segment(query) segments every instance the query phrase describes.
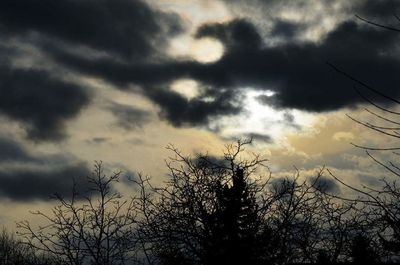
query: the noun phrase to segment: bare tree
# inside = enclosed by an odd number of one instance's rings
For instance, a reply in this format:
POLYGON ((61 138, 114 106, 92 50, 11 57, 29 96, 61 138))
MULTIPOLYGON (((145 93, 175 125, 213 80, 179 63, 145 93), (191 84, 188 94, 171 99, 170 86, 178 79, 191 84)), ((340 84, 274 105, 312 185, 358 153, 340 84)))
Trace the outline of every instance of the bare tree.
POLYGON ((16 238, 14 234, 10 232, 4 228, 0 233, 0 265, 56 265, 56 264, 51 257, 43 255, 39 255, 31 248, 25 244, 23 244, 20 240, 16 238))
POLYGON ((177 149, 172 146, 167 147, 176 155, 167 163, 170 173, 170 179, 163 188, 156 188, 151 185, 148 178, 141 176, 137 182, 141 188, 141 195, 137 209, 145 217, 142 221, 140 233, 147 245, 150 256, 155 259, 150 262, 166 264, 221 264, 221 262, 234 263, 243 260, 244 264, 250 264, 255 240, 260 228, 260 221, 259 210, 261 206, 258 197, 263 186, 258 181, 250 179, 257 166, 262 166, 265 160, 257 156, 250 160, 240 160, 239 156, 247 142, 239 141, 237 145, 229 145, 222 160, 202 155, 192 158, 183 156, 177 149))
POLYGON ((19 235, 24 239, 24 243, 40 252, 47 253, 58 258, 59 262, 63 264, 72 264, 76 265, 85 264, 107 265, 116 264, 126 264, 127 260, 131 258, 135 251, 135 214, 132 200, 123 200, 120 194, 114 190, 113 183, 117 182, 120 176, 120 172, 107 176, 103 173, 102 162, 96 162, 93 174, 87 178, 91 188, 85 194, 79 195, 74 184, 71 199, 65 199, 59 195, 55 195, 58 205, 54 207, 51 214, 46 214, 40 211, 31 212, 43 218, 44 223, 38 227, 34 227, 27 221, 18 222, 19 235))
POLYGON ((293 177, 288 177, 274 184, 270 193, 274 200, 264 217, 266 223, 270 228, 274 238, 272 252, 275 256, 274 263, 279 264, 327 262, 331 263, 346 262, 350 260, 350 254, 348 250, 355 233, 361 228, 358 226, 359 216, 355 207, 358 202, 341 200, 338 195, 328 193, 324 177, 325 168, 321 168, 316 172, 314 177, 302 180, 297 169, 293 177))
POLYGON ((316 262, 321 251, 328 253, 335 247, 335 258, 329 257, 333 261, 346 261, 345 256, 350 243, 349 230, 353 231, 350 223, 355 219, 348 213, 353 207, 353 202, 341 202, 321 192, 321 179, 324 169, 318 171, 312 181, 301 180, 298 170, 294 176, 283 179, 274 179, 265 164, 266 160, 255 154, 249 159, 243 158, 245 146, 251 141, 238 141, 237 145, 228 145, 222 159, 200 154, 193 158, 185 156, 176 148, 169 146, 174 155, 167 163, 170 172, 168 181, 163 188, 153 187, 149 178, 141 175, 135 182, 141 187, 136 206, 142 217, 139 227, 139 237, 144 247, 148 263, 155 264, 284 264, 296 262, 316 262))
MULTIPOLYGON (((388 177, 378 180, 383 184, 379 187, 371 187, 364 184, 359 188, 350 185, 329 171, 331 176, 344 186, 358 194, 358 197, 353 199, 342 198, 349 201, 352 200, 364 205, 363 211, 364 220, 370 225, 373 238, 368 239, 375 244, 375 251, 382 254, 378 254, 386 259, 391 259, 395 256, 400 256, 400 187, 398 181, 400 174, 400 166, 397 161, 399 156, 400 145, 396 145, 400 136, 400 113, 396 109, 400 104, 400 100, 390 95, 383 93, 379 90, 354 77, 350 74, 334 65, 330 64, 331 67, 340 74, 345 76, 354 82, 354 89, 366 103, 368 107, 364 108, 365 113, 369 115, 370 119, 362 119, 348 115, 349 118, 357 124, 375 133, 384 139, 380 145, 365 145, 357 143, 351 143, 357 148, 364 150, 366 154, 371 160, 382 168, 388 177), (378 102, 376 98, 380 98, 380 102, 387 102, 383 104, 378 102), (375 119, 375 123, 370 121, 375 119)), ((396 35, 400 30, 395 27, 368 20, 359 16, 355 16, 359 19, 364 22, 383 29, 393 31, 396 35)), ((395 15, 396 20, 400 21, 399 17, 395 15)), ((363 240, 361 236, 357 240, 363 240)))

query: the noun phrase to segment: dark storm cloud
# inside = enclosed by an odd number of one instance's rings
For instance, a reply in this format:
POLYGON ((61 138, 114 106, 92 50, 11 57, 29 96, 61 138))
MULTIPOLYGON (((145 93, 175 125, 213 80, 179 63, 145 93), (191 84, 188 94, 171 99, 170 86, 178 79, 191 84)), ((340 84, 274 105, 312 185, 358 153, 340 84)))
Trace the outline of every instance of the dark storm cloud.
POLYGON ((241 111, 240 102, 240 93, 230 88, 231 82, 223 77, 218 65, 206 65, 191 61, 180 62, 171 60, 157 63, 140 63, 120 62, 109 58, 97 59, 89 59, 80 57, 68 52, 53 47, 46 50, 52 55, 53 59, 75 71, 92 75, 97 76, 112 82, 121 89, 128 89, 131 83, 138 84, 143 88, 141 93, 161 107, 160 116, 176 126, 191 125, 202 125, 207 123, 211 117, 222 115, 230 115, 237 114, 241 111), (171 82, 177 79, 186 77, 192 78, 209 85, 205 86, 200 96, 192 99, 188 99, 180 94, 167 88, 171 82))
POLYGON ((116 116, 117 120, 117 125, 118 125, 123 128, 128 130, 140 128, 146 123, 149 122, 150 116, 148 112, 141 110, 132 106, 116 103, 112 103, 110 107, 109 108, 114 115, 116 116))
POLYGON ((276 20, 272 29, 270 33, 270 35, 276 37, 280 37, 288 41, 292 40, 303 30, 303 26, 295 23, 283 20, 276 20))
POLYGON ((196 36, 197 38, 208 37, 213 37, 218 39, 224 44, 226 49, 230 51, 235 50, 243 50, 247 49, 254 50, 258 50, 262 44, 262 40, 256 28, 251 24, 244 20, 234 20, 229 23, 221 24, 213 24, 205 25, 198 29, 196 36))
POLYGON ((176 92, 162 88, 153 88, 145 90, 145 93, 150 99, 161 107, 160 117, 165 119, 172 123, 174 126, 197 125, 206 125, 209 121, 210 118, 221 115, 230 115, 239 114, 241 111, 241 103, 240 93, 236 93, 231 90, 226 90, 222 89, 218 90, 210 90, 198 97, 192 99, 188 99, 176 92))
MULTIPOLYGON (((228 7, 233 6, 237 6, 241 7, 246 6, 254 6, 258 8, 273 8, 277 6, 292 6, 297 8, 301 8, 313 2, 312 0, 284 0, 286 1, 278 0, 223 0, 227 5, 228 7)), ((336 0, 322 0, 320 1, 327 2, 333 2, 336 0)))
POLYGON ((229 169, 231 166, 228 160, 227 160, 222 157, 206 155, 204 154, 200 153, 195 155, 197 156, 190 160, 197 167, 209 167, 213 168, 217 170, 223 168, 229 169))
POLYGON ((381 20, 390 21, 390 20, 395 23, 398 24, 399 21, 393 16, 399 15, 400 9, 398 1, 394 0, 365 0, 360 2, 355 6, 354 10, 358 15, 362 16, 367 19, 372 19, 372 18, 381 20))
POLYGON ((66 165, 58 167, 43 167, 35 169, 25 168, 21 168, 13 170, 6 170, 0 169, 0 197, 18 201, 29 201, 34 199, 45 200, 50 199, 52 195, 57 194, 64 196, 70 196, 72 193, 72 189, 73 179, 75 179, 78 189, 84 191, 88 186, 86 179, 90 172, 86 164, 84 163, 76 163, 78 164, 66 165))
MULTIPOLYGON (((170 82, 179 77, 188 76, 193 73, 199 73, 208 76, 212 76, 212 69, 205 65, 202 65, 192 61, 178 62, 172 59, 162 62, 154 63, 138 62, 140 63, 115 60, 111 58, 84 58, 78 55, 69 52, 54 46, 49 46, 45 49, 54 60, 64 65, 77 72, 82 72, 87 74, 101 77, 114 83, 121 89, 126 89, 128 84, 133 83, 146 87, 156 84, 162 84, 170 82)), ((215 75, 214 77, 216 81, 220 79, 215 75)))
MULTIPOLYGON (((245 84, 263 89, 271 89, 278 93, 274 96, 268 98, 268 103, 284 108, 293 108, 311 111, 324 111, 333 110, 352 105, 360 101, 360 97, 351 91, 351 84, 332 70, 325 63, 329 61, 338 66, 342 66, 347 72, 366 82, 378 87, 385 93, 398 98, 399 92, 393 84, 399 83, 400 79, 396 73, 400 70, 399 57, 392 54, 399 39, 396 34, 377 28, 349 21, 341 24, 324 39, 320 44, 310 43, 290 43, 272 47, 250 49, 228 50, 223 58, 216 64, 215 68, 220 69, 223 80, 229 80, 235 85, 245 84)), ((226 32, 219 30, 219 35, 213 34, 209 36, 225 41, 226 32)), ((231 26, 227 23, 224 30, 229 31, 231 26)), ((216 24, 215 28, 220 29, 222 24, 216 24)))
POLYGON ((96 75, 119 84, 136 83, 146 87, 143 93, 164 109, 166 118, 177 126, 183 121, 187 121, 191 124, 200 124, 216 113, 225 114, 239 112, 234 108, 230 108, 225 112, 220 109, 223 105, 232 106, 232 98, 228 95, 235 95, 237 88, 246 87, 261 89, 274 90, 276 94, 268 98, 266 103, 281 108, 292 108, 317 112, 334 110, 353 105, 362 100, 352 89, 352 83, 338 74, 325 63, 329 61, 342 68, 350 74, 394 97, 398 97, 400 92, 394 85, 400 83, 400 76, 396 74, 400 69, 400 61, 395 50, 399 38, 397 34, 375 27, 350 21, 342 23, 319 43, 288 43, 271 47, 260 46, 260 39, 254 26, 245 20, 235 20, 229 23, 205 25, 198 30, 198 36, 218 38, 226 47, 225 54, 219 61, 209 64, 201 64, 193 61, 179 62, 167 62, 155 64, 135 65, 102 60, 88 60, 68 54, 54 53, 54 58, 74 69, 96 75), (168 89, 153 89, 154 85, 165 85, 178 78, 192 78, 211 88, 215 94, 227 87, 229 93, 211 103, 197 98, 188 101, 178 94, 168 89))
POLYGON ((18 201, 25 201, 34 199, 47 200, 55 193, 65 196, 71 195, 73 180, 75 180, 79 191, 83 191, 87 189, 89 184, 86 179, 90 172, 88 165, 71 157, 56 154, 50 155, 43 155, 39 153, 32 153, 21 143, 8 136, 0 135, 0 197, 18 201))
POLYGON ((34 161, 36 160, 32 155, 27 152, 24 147, 14 140, 6 137, 0 136, 0 162, 9 161, 16 161, 25 162, 34 161))
POLYGON ((335 194, 339 194, 341 191, 339 186, 336 180, 324 177, 320 177, 318 178, 314 177, 310 177, 309 180, 310 183, 314 185, 315 188, 321 191, 335 194))
POLYGON ((4 66, 0 66, 0 112, 10 118, 23 123, 26 127, 29 138, 36 140, 54 140, 62 138, 65 134, 64 127, 64 121, 71 118, 75 117, 84 106, 88 104, 89 100, 89 95, 82 87, 60 80, 54 78, 44 71, 29 69, 14 69, 4 66))
MULTIPOLYGON (((48 0, 44 2, 8 0, 0 3, 0 26, 8 36, 36 35, 47 41, 39 42, 43 51, 57 63, 76 73, 96 76, 111 82, 121 89, 129 89, 131 83, 141 86, 140 92, 160 107, 160 116, 176 126, 206 125, 211 119, 221 116, 239 114, 243 109, 240 91, 246 88, 276 91, 275 96, 260 98, 260 101, 278 108, 299 109, 314 112, 328 111, 353 106, 362 100, 351 88, 352 83, 332 70, 325 62, 331 62, 352 75, 394 97, 398 97, 400 92, 396 87, 400 80, 397 74, 400 69, 397 47, 398 35, 363 23, 355 18, 341 23, 317 43, 296 40, 296 34, 309 25, 302 24, 298 25, 274 18, 270 36, 287 40, 271 47, 265 44, 256 26, 243 19, 235 19, 229 22, 203 25, 197 31, 195 38, 210 37, 220 40, 225 47, 224 55, 217 62, 205 64, 190 60, 179 60, 165 56, 153 57, 149 55, 158 54, 166 46, 168 36, 180 31, 179 21, 175 16, 155 11, 142 1, 103 0, 99 1, 89 0, 80 1, 66 0, 55 2, 48 0), (170 89, 171 82, 184 78, 195 79, 205 90, 199 96, 189 99, 170 89), (119 57, 109 56, 85 56, 73 50, 81 45, 119 57)), ((61 107, 53 113, 60 113, 54 118, 38 115, 24 110, 20 113, 9 106, 2 111, 10 117, 27 123, 31 138, 58 138, 59 125, 64 120, 74 116, 85 103, 68 99, 72 104, 72 108, 61 107)), ((355 6, 361 15, 374 11, 366 6, 370 1, 364 1, 355 6)), ((251 4, 264 5, 282 5, 282 1, 252 1, 251 4)), ((304 9, 311 5, 306 1, 288 1, 291 5, 304 9)), ((376 1, 376 7, 382 15, 389 5, 382 1, 376 1)), ((132 124, 126 111, 117 111, 117 118, 128 119, 125 124, 132 124)), ((35 79, 28 75, 24 80, 35 79)))
POLYGON ((162 33, 172 34, 181 31, 180 23, 176 16, 155 11, 142 1, 116 0, 63 0, 59 1, 47 0, 2 0, 0 4, 0 28, 2 32, 12 36, 24 35, 34 33, 50 38, 76 45, 83 45, 97 50, 104 51, 133 59, 138 59, 151 55, 157 51, 154 46, 157 37, 162 37, 162 33))
POLYGON ((271 136, 263 134, 255 133, 249 133, 244 135, 246 136, 244 137, 251 139, 252 139, 257 143, 261 142, 266 143, 271 143, 273 142, 271 136))
POLYGON ((308 15, 311 16, 317 16, 322 14, 327 15, 323 12, 328 10, 328 16, 330 10, 338 9, 342 12, 346 12, 350 15, 354 15, 356 14, 370 17, 371 18, 387 18, 391 19, 400 12, 398 0, 360 0, 356 1, 338 0, 259 0, 224 0, 228 7, 229 7, 236 11, 246 9, 243 7, 253 7, 269 15, 276 10, 297 10, 300 12, 305 12, 310 11, 308 15), (316 10, 312 8, 317 4, 321 4, 325 8, 317 14, 311 13, 316 10))

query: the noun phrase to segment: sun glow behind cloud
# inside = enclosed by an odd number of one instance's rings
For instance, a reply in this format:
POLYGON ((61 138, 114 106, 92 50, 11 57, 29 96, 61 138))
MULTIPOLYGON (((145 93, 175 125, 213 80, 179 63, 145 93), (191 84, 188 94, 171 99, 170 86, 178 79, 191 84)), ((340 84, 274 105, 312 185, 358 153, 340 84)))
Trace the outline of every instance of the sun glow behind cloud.
POLYGON ((217 40, 209 38, 194 39, 188 36, 180 36, 173 39, 170 44, 169 52, 172 56, 179 57, 189 57, 201 63, 209 63, 217 61, 221 58, 224 52, 224 48, 222 44, 217 40))
POLYGON ((222 57, 224 50, 223 45, 218 41, 214 39, 208 38, 201 38, 203 39, 196 40, 191 43, 190 52, 191 56, 197 60, 198 61, 204 63, 208 63, 213 62, 218 60, 222 57))
POLYGON ((233 19, 232 15, 225 4, 219 1, 209 0, 146 0, 154 6, 164 11, 176 12, 184 23, 186 32, 171 39, 169 43, 168 54, 175 57, 191 58, 201 63, 208 63, 216 61, 223 55, 224 49, 222 44, 217 40, 209 38, 196 39, 194 36, 199 26, 208 23, 219 23, 226 22, 233 19))
POLYGON ((174 81, 171 86, 171 89, 186 97, 189 100, 199 95, 199 89, 198 84, 196 81, 189 79, 180 79, 175 81, 174 81))
POLYGON ((311 126, 315 123, 316 119, 313 115, 296 110, 277 110, 270 106, 261 103, 258 99, 259 96, 273 97, 276 93, 269 90, 263 91, 246 89, 243 90, 246 91, 244 103, 245 109, 242 114, 234 117, 224 117, 212 123, 210 127, 215 130, 218 130, 222 137, 230 139, 248 135, 263 135, 271 138, 272 141, 277 142, 284 141, 285 136, 290 133, 296 132, 302 128, 307 128, 311 126))

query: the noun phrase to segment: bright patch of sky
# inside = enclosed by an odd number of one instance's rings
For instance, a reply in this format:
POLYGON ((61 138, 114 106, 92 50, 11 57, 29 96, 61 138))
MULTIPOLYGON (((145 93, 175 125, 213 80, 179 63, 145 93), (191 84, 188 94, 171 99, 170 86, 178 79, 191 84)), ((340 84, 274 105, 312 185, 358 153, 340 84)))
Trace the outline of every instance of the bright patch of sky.
POLYGON ((264 135, 270 137, 274 141, 283 141, 286 134, 295 131, 312 126, 317 119, 312 115, 298 110, 277 110, 270 106, 261 103, 257 98, 260 96, 274 97, 275 92, 268 90, 265 91, 253 90, 247 88, 242 91, 246 91, 244 103, 245 109, 242 114, 230 117, 225 117, 212 122, 213 123, 209 126, 220 133, 222 137, 231 138, 237 138, 238 136, 249 135, 264 135))
POLYGON ((184 23, 187 31, 170 40, 168 52, 170 56, 179 57, 188 57, 193 59, 202 63, 208 63, 216 61, 223 55, 223 45, 217 40, 209 38, 196 39, 193 37, 198 27, 203 24, 208 23, 225 22, 232 19, 230 12, 222 2, 211 0, 148 0, 153 6, 159 8, 160 10, 174 12, 178 14, 184 23))
POLYGON ((196 81, 189 79, 181 79, 173 82, 171 86, 171 89, 186 97, 189 100, 199 95, 199 89, 198 84, 196 81))
POLYGON ((186 35, 182 35, 178 37, 171 40, 170 47, 168 51, 171 56, 178 57, 189 57, 199 62, 204 63, 209 63, 217 61, 222 57, 224 50, 223 44, 217 40, 209 38, 194 39, 190 36, 186 35))

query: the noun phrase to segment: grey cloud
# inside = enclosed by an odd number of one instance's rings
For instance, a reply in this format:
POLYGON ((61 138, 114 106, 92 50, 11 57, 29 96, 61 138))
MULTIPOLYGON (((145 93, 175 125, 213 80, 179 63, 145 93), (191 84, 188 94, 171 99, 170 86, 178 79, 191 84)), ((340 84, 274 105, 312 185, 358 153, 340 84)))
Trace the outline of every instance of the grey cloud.
POLYGON ((167 45, 169 37, 182 32, 183 26, 177 15, 156 10, 143 1, 137 0, 132 1, 118 0, 62 0, 58 1, 46 0, 42 1, 28 0, 5 0, 0 2, 0 32, 2 36, 2 43, 0 47, 0 113, 22 124, 25 128, 30 139, 37 141, 47 140, 58 141, 66 136, 65 122, 77 116, 82 109, 90 103, 90 96, 85 88, 64 80, 81 74, 64 68, 60 65, 55 64, 47 55, 52 47, 56 47, 61 50, 73 52, 78 56, 89 58, 94 54, 101 54, 100 58, 112 58, 118 61, 130 61, 136 63, 164 56, 164 49, 167 45), (22 62, 30 56, 29 49, 22 54, 14 42, 23 43, 31 47, 39 56, 31 54, 33 61, 28 68, 24 65, 25 69, 14 67, 17 61, 22 62))
POLYGON ((151 55, 158 51, 154 44, 162 43, 165 35, 174 34, 182 30, 177 16, 156 11, 151 8, 143 1, 137 0, 133 1, 117 0, 84 0, 80 1, 70 0, 63 0, 55 2, 51 0, 36 1, 32 0, 5 0, 0 2, 0 30, 10 36, 18 36, 30 34, 40 34, 46 37, 64 41, 74 45, 83 45, 98 50, 137 60, 151 55))
MULTIPOLYGON (((345 22, 340 25, 325 38, 321 44, 305 43, 292 43, 279 46, 254 49, 228 50, 225 56, 220 61, 216 63, 215 68, 221 71, 221 81, 225 80, 237 86, 239 81, 254 87, 262 87, 275 90, 276 94, 269 99, 276 107, 301 109, 309 111, 324 111, 333 110, 352 105, 361 101, 359 96, 351 91, 351 83, 338 76, 326 65, 326 61, 331 61, 338 65, 345 67, 346 71, 370 84, 379 85, 384 93, 397 97, 398 92, 391 84, 399 82, 396 73, 399 69, 399 58, 395 56, 385 56, 382 51, 391 51, 397 44, 398 36, 392 32, 383 31, 378 28, 361 25, 351 22, 345 22), (376 72, 374 67, 379 68, 380 72, 376 72)), ((224 34, 217 36, 213 34, 212 36, 224 40, 224 34)), ((231 27, 227 24, 226 31, 231 27)), ((215 28, 221 28, 219 23, 215 28)))
POLYGON ((250 133, 245 135, 247 136, 245 137, 250 138, 257 142, 270 143, 272 143, 272 138, 268 135, 256 133, 250 133))
POLYGON ((304 28, 301 24, 297 24, 293 22, 287 21, 280 19, 278 19, 274 21, 274 25, 272 29, 269 33, 269 35, 275 37, 282 38, 286 41, 293 41, 304 29, 304 28))
POLYGON ((57 140, 65 136, 64 122, 76 116, 81 110, 85 106, 89 103, 89 94, 85 89, 77 85, 60 80, 53 77, 48 73, 44 71, 29 69, 15 69, 0 64, 0 112, 10 118, 18 121, 25 125, 27 132, 29 138, 36 140, 57 140))
POLYGON ((35 159, 25 148, 14 140, 6 137, 0 136, 0 161, 16 161, 25 162, 34 161, 35 159))
MULTIPOLYGON (((165 117, 172 123, 179 126, 183 120, 193 124, 201 124, 207 121, 207 115, 239 113, 241 108, 232 108, 235 96, 239 94, 237 88, 244 87, 273 90, 277 93, 264 103, 280 108, 292 108, 315 112, 329 111, 355 105, 363 100, 351 89, 352 83, 335 72, 325 63, 329 61, 338 66, 343 66, 347 72, 375 86, 379 86, 382 92, 397 98, 399 91, 391 84, 400 82, 397 73, 400 69, 399 58, 391 54, 399 39, 397 35, 379 28, 359 24, 353 21, 348 21, 341 24, 320 43, 289 43, 271 47, 258 46, 257 31, 249 22, 239 20, 221 24, 205 25, 199 29, 200 36, 208 36, 220 39, 228 48, 220 61, 206 65, 190 61, 182 62, 167 62, 155 64, 133 65, 107 61, 86 60, 67 54, 53 53, 55 59, 71 68, 105 78, 117 84, 135 83, 144 86, 144 94, 163 108, 166 113, 165 117), (159 88, 178 78, 192 78, 209 87, 208 93, 222 96, 217 98, 218 105, 203 101, 201 96, 188 101, 171 90, 159 88), (252 48, 246 46, 246 39, 257 45, 252 48), (198 118, 192 120, 191 110, 198 112, 198 118), (208 110, 202 112, 203 106, 208 110), (228 109, 220 108, 227 105, 228 109)), ((382 102, 383 98, 376 98, 382 102)))
POLYGON ((91 143, 97 143, 95 144, 107 142, 113 138, 110 137, 94 137, 90 139, 86 142, 91 143))
POLYGON ((249 49, 256 50, 260 49, 262 44, 262 40, 255 26, 248 22, 240 19, 236 19, 229 23, 221 24, 206 24, 199 28, 195 36, 198 38, 207 37, 213 37, 218 39, 225 44, 226 48, 230 51, 239 49, 237 50, 249 49))
POLYGON ((364 0, 357 3, 354 8, 354 12, 358 15, 362 16, 367 19, 377 19, 381 22, 391 22, 397 24, 399 22, 395 17, 395 15, 398 15, 400 11, 400 7, 398 1, 394 0, 364 0))
MULTIPOLYGON (((19 0, 14 8, 9 1, 5 1, 8 12, 0 17, 0 22, 8 29, 2 28, 7 33, 21 35, 23 31, 34 32, 53 38, 65 40, 72 45, 79 44, 88 46, 96 50, 119 54, 119 58, 106 57, 98 58, 91 58, 71 53, 65 48, 49 44, 43 51, 57 63, 77 73, 99 77, 113 83, 121 89, 127 89, 131 83, 141 86, 140 92, 161 108, 160 116, 175 126, 189 126, 206 125, 212 119, 225 115, 236 115, 243 110, 239 89, 246 87, 263 90, 273 90, 277 93, 271 97, 260 100, 277 108, 288 109, 299 109, 312 112, 321 112, 335 110, 345 107, 352 107, 361 102, 360 97, 350 89, 353 84, 348 80, 338 75, 326 65, 327 61, 343 67, 345 71, 395 97, 399 97, 399 92, 392 84, 400 83, 400 78, 397 74, 400 69, 400 58, 396 54, 396 49, 399 38, 396 34, 361 23, 354 18, 339 24, 317 43, 309 42, 299 42, 295 39, 273 46, 266 46, 257 27, 245 19, 235 19, 229 22, 202 25, 198 30, 196 37, 212 37, 220 40, 225 45, 225 52, 221 59, 213 63, 204 64, 189 60, 184 61, 162 56, 156 60, 146 60, 148 55, 140 46, 149 47, 149 55, 156 51, 150 43, 160 43, 158 37, 163 31, 162 20, 170 15, 157 13, 141 1, 130 3, 118 0, 113 8, 109 6, 111 0, 102 0, 95 7, 92 1, 86 0, 78 3, 71 0, 65 0, 58 4, 50 5, 49 10, 37 8, 39 13, 54 12, 50 18, 27 13, 27 19, 14 19, 11 14, 17 14, 21 5, 19 0), (206 90, 198 96, 189 100, 168 88, 173 81, 182 78, 190 78, 199 82, 206 90), (115 23, 107 26, 101 23, 93 33, 81 38, 82 33, 87 33, 91 25, 87 17, 83 17, 82 11, 93 11, 89 19, 105 17, 105 22, 115 23), (83 25, 75 34, 71 34, 75 22, 68 23, 53 16, 58 13, 60 18, 64 18, 75 12, 83 25), (138 15, 136 23, 127 24, 129 14, 137 14, 132 9, 133 5, 151 14, 147 21, 138 15), (114 39, 120 41, 124 32, 129 35, 124 46, 112 45, 114 39), (129 45, 136 37, 139 47, 129 45), (145 33, 135 28, 140 26, 149 29, 145 33), (27 23, 28 18, 34 20, 31 24, 27 23), (138 55, 141 59, 131 60, 138 55), (121 31, 113 32, 117 28, 121 31)), ((37 128, 43 128, 53 136, 52 129, 57 128, 59 119, 49 119, 41 120, 28 114, 17 115, 8 110, 7 115, 34 125, 30 132, 31 138, 38 134, 37 128)), ((292 25, 286 21, 273 20, 272 35, 289 39, 305 25, 292 25)), ((283 3, 300 8, 305 9, 317 1, 253 1, 249 4, 278 6, 283 7, 283 3)), ((169 33, 179 31, 179 25, 167 19, 165 23, 169 33)), ((79 108, 75 108, 71 113, 61 108, 61 120, 72 117, 79 108)), ((386 4, 381 0, 375 4, 386 11, 386 4)), ((356 9, 361 10, 369 1, 363 1, 356 9)), ((328 6, 333 0, 321 1, 328 6)), ((126 116, 124 111, 119 111, 120 116, 126 116)), ((379 103, 385 99, 376 98, 379 103)))
POLYGON ((173 91, 163 88, 152 87, 152 89, 147 89, 145 93, 150 99, 161 107, 160 117, 167 120, 175 126, 188 126, 207 125, 210 119, 220 116, 237 114, 241 112, 241 102, 240 93, 236 93, 232 90, 226 90, 222 89, 218 90, 210 90, 198 97, 192 99, 188 99, 173 91))
POLYGON ((295 122, 295 118, 293 114, 289 113, 284 113, 283 117, 285 122, 289 123, 290 124, 294 123, 295 122))
POLYGON ((323 176, 318 178, 316 177, 309 177, 309 182, 314 185, 315 188, 324 192, 332 193, 334 194, 338 194, 341 192, 340 188, 338 184, 335 179, 324 177, 323 176))
POLYGON ((117 120, 117 125, 118 125, 123 128, 128 130, 141 128, 145 123, 149 122, 150 118, 150 114, 146 111, 137 108, 133 106, 126 105, 113 102, 109 107, 112 113, 116 116, 117 120))
POLYGON ((0 197, 18 201, 43 200, 49 200, 55 193, 65 197, 72 195, 72 190, 73 178, 79 190, 84 191, 88 188, 89 184, 86 180, 86 176, 90 174, 88 167, 85 163, 76 163, 78 164, 65 165, 57 167, 43 167, 39 169, 33 169, 23 168, 12 170, 0 169, 0 197))
POLYGON ((36 152, 34 153, 30 151, 21 143, 8 136, 0 135, 0 197, 17 201, 40 200, 48 200, 55 193, 65 196, 71 195, 72 190, 73 178, 75 180, 79 191, 85 191, 89 186, 86 177, 91 173, 87 164, 69 156, 56 154, 50 155, 44 155, 36 152))

